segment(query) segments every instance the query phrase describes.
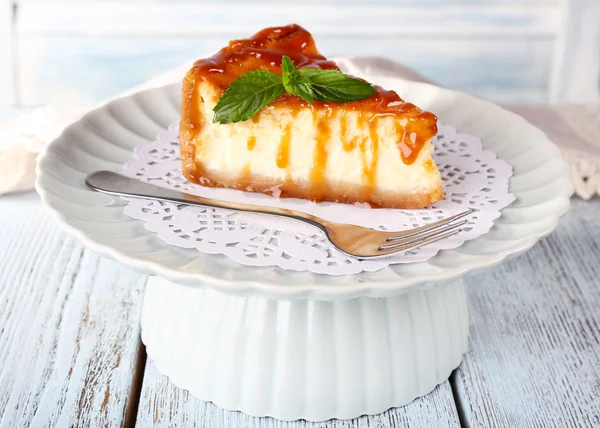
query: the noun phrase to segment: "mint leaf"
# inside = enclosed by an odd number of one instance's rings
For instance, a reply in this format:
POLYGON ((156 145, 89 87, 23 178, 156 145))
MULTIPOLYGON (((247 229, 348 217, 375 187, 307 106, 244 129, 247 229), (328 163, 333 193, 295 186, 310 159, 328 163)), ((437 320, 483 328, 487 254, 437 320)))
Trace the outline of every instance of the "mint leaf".
POLYGON ((378 91, 369 83, 349 76, 337 70, 328 70, 309 68, 303 68, 298 71, 310 80, 315 99, 325 101, 345 103, 364 99, 373 95, 378 91))
POLYGON ((264 70, 255 70, 245 73, 230 84, 217 104, 213 109, 214 113, 213 122, 222 124, 233 123, 250 119, 266 106, 286 92, 290 94, 301 98, 310 104, 316 99, 322 101, 344 103, 365 99, 373 95, 377 92, 375 88, 367 82, 346 75, 340 71, 309 68, 298 69, 289 57, 283 55, 281 65, 282 75, 264 70))
POLYGON ((251 118, 267 105, 286 92, 282 82, 282 76, 275 73, 263 70, 253 70, 242 75, 230 84, 219 101, 213 109, 214 113, 213 122, 222 124, 231 123, 247 120, 251 118))
POLYGON ((300 73, 300 70, 297 68, 289 57, 283 55, 281 66, 283 84, 286 92, 299 97, 311 104, 312 104, 314 97, 311 82, 307 77, 300 73))

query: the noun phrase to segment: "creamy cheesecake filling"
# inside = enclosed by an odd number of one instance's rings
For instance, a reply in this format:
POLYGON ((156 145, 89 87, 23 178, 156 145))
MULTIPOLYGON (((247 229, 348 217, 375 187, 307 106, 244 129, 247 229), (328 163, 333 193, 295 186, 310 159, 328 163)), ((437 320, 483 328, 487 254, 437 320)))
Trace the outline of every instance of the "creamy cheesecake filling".
MULTIPOLYGON (((208 173, 217 173, 231 177, 256 175, 279 182, 310 183, 324 187, 341 185, 346 186, 375 187, 390 193, 416 194, 430 190, 439 178, 437 170, 430 160, 434 145, 428 141, 410 164, 404 163, 402 156, 407 118, 381 117, 358 111, 317 110, 309 108, 291 111, 277 106, 268 106, 252 120, 225 125, 209 122, 216 100, 211 85, 201 85, 201 95, 204 100, 201 110, 204 126, 194 137, 195 161, 208 173)), ((318 200, 320 195, 315 194, 314 198, 318 200)))

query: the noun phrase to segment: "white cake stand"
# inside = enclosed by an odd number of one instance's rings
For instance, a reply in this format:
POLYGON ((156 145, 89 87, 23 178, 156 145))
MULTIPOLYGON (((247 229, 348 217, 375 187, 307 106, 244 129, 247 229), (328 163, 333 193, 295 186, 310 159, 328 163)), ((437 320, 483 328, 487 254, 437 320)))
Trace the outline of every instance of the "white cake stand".
POLYGON ((148 281, 142 315, 142 340, 159 370, 165 374, 178 386, 188 390, 195 396, 229 410, 240 410, 254 416, 270 416, 285 420, 303 419, 314 421, 355 418, 363 414, 377 414, 390 408, 404 405, 431 391, 439 384, 447 380, 452 370, 458 366, 467 349, 468 321, 465 289, 461 280, 445 285, 411 291, 395 297, 379 298, 366 297, 335 301, 301 300, 275 300, 260 296, 250 297, 220 292, 208 287, 183 286, 155 276, 148 281))
POLYGON ((465 289, 461 279, 466 274, 491 267, 530 248, 540 238, 550 233, 568 208, 572 190, 568 166, 557 148, 537 129, 515 115, 491 103, 441 88, 392 78, 369 78, 373 82, 397 91, 404 97, 437 114, 441 121, 453 125, 461 131, 481 137, 484 145, 513 166, 514 173, 510 185, 518 200, 505 209, 490 232, 453 250, 445 250, 426 262, 392 266, 377 272, 337 277, 278 269, 239 266, 225 257, 169 246, 145 229, 141 222, 123 215, 123 201, 88 190, 83 181, 86 174, 101 169, 120 170, 135 146, 152 141, 158 132, 179 119, 179 86, 175 84, 130 95, 102 106, 77 121, 49 146, 38 163, 36 187, 44 204, 65 230, 76 236, 88 246, 134 268, 153 274, 147 286, 142 317, 142 337, 150 358, 176 384, 200 398, 231 410, 240 410, 252 415, 316 421, 378 413, 391 407, 404 405, 446 380, 467 349, 468 321, 465 289))

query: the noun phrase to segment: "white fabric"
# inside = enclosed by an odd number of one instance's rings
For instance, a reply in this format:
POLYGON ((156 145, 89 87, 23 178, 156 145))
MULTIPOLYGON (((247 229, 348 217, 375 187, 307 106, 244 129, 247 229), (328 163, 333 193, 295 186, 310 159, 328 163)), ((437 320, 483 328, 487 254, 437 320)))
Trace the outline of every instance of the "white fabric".
POLYGON ((155 142, 137 147, 134 151, 134 159, 124 167, 124 173, 140 180, 210 198, 257 205, 273 206, 306 212, 334 222, 354 224, 382 230, 405 230, 426 224, 475 207, 478 211, 468 218, 469 222, 459 234, 427 246, 383 259, 367 261, 360 261, 344 255, 333 247, 321 231, 304 223, 284 218, 228 210, 186 206, 141 199, 129 199, 125 214, 144 221, 147 229, 154 232, 167 243, 184 248, 194 248, 205 253, 222 254, 242 264, 252 266, 275 266, 294 271, 308 270, 317 273, 339 275, 378 270, 394 263, 407 263, 423 261, 433 257, 439 250, 459 247, 465 240, 475 238, 489 231, 501 210, 516 199, 508 190, 508 183, 513 170, 505 161, 497 159, 494 153, 482 149, 481 140, 472 136, 458 133, 452 126, 442 125, 436 138, 434 159, 441 171, 446 197, 430 209, 414 210, 371 209, 363 206, 334 203, 314 203, 297 199, 277 199, 265 195, 228 189, 207 188, 190 183, 181 175, 177 126, 173 125, 158 136, 155 142))
POLYGON ((600 107, 586 106, 574 106, 570 105, 557 108, 561 115, 569 125, 576 133, 579 139, 594 146, 594 149, 585 144, 583 147, 567 147, 563 148, 563 152, 571 167, 571 174, 576 193, 581 197, 585 199, 589 199, 595 195, 600 195, 600 107))
POLYGON ((22 115, 16 119, 0 123, 0 194, 24 191, 32 188, 35 181, 35 168, 37 155, 50 141, 58 136, 66 126, 78 117, 80 109, 58 109, 51 107, 44 107, 22 115))

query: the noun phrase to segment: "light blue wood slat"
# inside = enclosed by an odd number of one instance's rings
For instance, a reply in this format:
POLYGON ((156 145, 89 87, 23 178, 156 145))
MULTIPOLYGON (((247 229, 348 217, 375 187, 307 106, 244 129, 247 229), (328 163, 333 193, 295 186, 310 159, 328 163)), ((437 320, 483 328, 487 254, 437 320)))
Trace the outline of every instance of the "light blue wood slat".
MULTIPOLYGON (((100 38, 38 37, 28 36, 19 39, 19 102, 23 105, 50 104, 85 104, 98 101, 117 94, 173 67, 212 54, 225 45, 230 37, 164 38, 146 38, 108 37, 100 38)), ((317 40, 319 49, 326 55, 373 56, 385 56, 408 65, 442 85, 484 96, 493 96, 501 101, 526 103, 546 101, 553 43, 546 40, 521 41, 517 40, 489 40, 439 39, 415 41, 397 37, 322 37, 317 40)))
POLYGON ((127 410, 134 408, 132 389, 136 365, 140 355, 139 322, 143 291, 147 277, 113 261, 100 257, 60 231, 54 219, 44 211, 35 192, 0 196, 0 428, 51 427, 111 427, 126 426, 127 410))
POLYGON ((371 427, 386 428, 406 427, 426 428, 458 428, 460 425, 449 382, 442 383, 430 393, 401 408, 393 408, 378 415, 366 416, 350 420, 334 420, 317 423, 302 421, 281 421, 268 417, 253 417, 237 411, 232 412, 220 408, 209 402, 202 401, 191 395, 188 391, 179 389, 164 375, 158 371, 153 361, 148 360, 146 365, 137 416, 137 424, 142 427, 173 427, 194 426, 210 428, 363 428, 371 427))
POLYGON ((11 105, 15 101, 14 97, 13 58, 12 45, 13 41, 12 32, 12 14, 13 10, 11 1, 7 0, 0 0, 0 105, 11 105))
POLYGON ((408 37, 417 37, 448 34, 468 36, 479 35, 492 35, 497 37, 534 36, 554 37, 563 15, 556 3, 539 3, 534 5, 526 3, 481 4, 476 7, 453 2, 440 3, 434 6, 417 2, 409 4, 401 3, 388 4, 376 2, 367 4, 322 2, 306 4, 302 2, 283 2, 276 5, 265 3, 252 3, 170 4, 151 2, 136 3, 118 2, 75 2, 71 1, 53 2, 38 1, 20 4, 17 25, 18 33, 51 33, 81 35, 155 35, 183 36, 198 35, 227 35, 246 36, 263 27, 297 22, 308 28, 317 36, 354 35, 386 35, 399 34, 408 37))
POLYGON ((570 5, 569 12, 569 24, 565 36, 562 55, 565 63, 560 67, 554 88, 554 100, 573 103, 600 104, 600 0, 573 0, 570 5))
POLYGON ((468 279, 470 327, 470 348, 455 380, 463 408, 472 427, 600 427, 600 233, 600 197, 587 201, 574 198, 571 210, 561 221, 556 231, 523 256, 468 279))

